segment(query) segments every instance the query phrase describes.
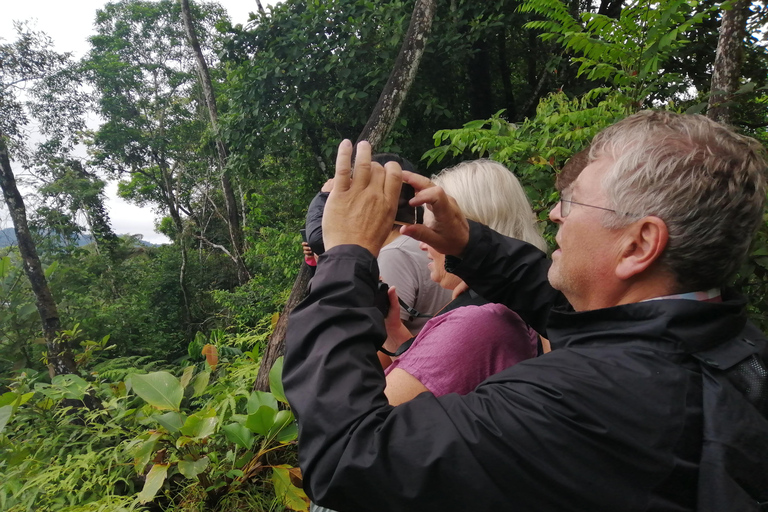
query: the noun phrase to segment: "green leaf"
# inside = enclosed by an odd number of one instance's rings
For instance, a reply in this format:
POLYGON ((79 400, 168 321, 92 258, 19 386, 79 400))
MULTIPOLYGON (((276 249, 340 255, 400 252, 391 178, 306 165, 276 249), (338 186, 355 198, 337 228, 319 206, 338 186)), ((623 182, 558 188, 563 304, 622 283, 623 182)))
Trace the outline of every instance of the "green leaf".
POLYGON ((156 445, 162 434, 158 432, 151 433, 147 439, 139 444, 131 451, 134 458, 134 466, 137 473, 142 473, 145 467, 148 463, 154 450, 156 445))
POLYGON ((250 431, 263 436, 267 435, 274 424, 277 411, 268 406, 262 406, 254 413, 248 415, 245 425, 250 431))
POLYGON ((206 411, 193 414, 189 416, 180 430, 182 434, 194 439, 202 439, 208 437, 215 432, 216 425, 218 424, 218 418, 214 409, 210 409, 206 411))
POLYGON ((278 401, 288 404, 284 391, 282 380, 283 360, 283 356, 281 356, 274 363, 269 373, 270 391, 278 401))
POLYGON ((58 389, 62 394, 63 398, 70 399, 82 400, 89 386, 88 382, 77 375, 71 374, 64 374, 53 377, 50 387, 58 389))
POLYGON ((301 511, 308 510, 309 504, 309 499, 303 490, 295 486, 291 481, 291 471, 297 471, 297 469, 284 465, 273 467, 272 481, 273 483, 276 497, 281 500, 286 507, 291 510, 301 511))
POLYGON ((269 436, 271 437, 275 436, 279 433, 284 429, 292 424, 294 420, 294 416, 292 412, 286 410, 282 410, 277 412, 275 416, 273 424, 270 429, 269 436))
POLYGON ((184 369, 180 382, 182 387, 186 388, 190 382, 193 376, 194 372, 194 366, 189 366, 184 369))
POLYGON ((58 268, 58 261, 55 261, 44 270, 44 274, 46 278, 50 278, 51 274, 58 268))
POLYGON ((147 475, 144 486, 138 497, 139 501, 143 504, 153 500, 158 491, 162 486, 167 476, 169 464, 154 464, 153 466, 147 475))
POLYGON ((174 433, 179 432, 186 421, 186 418, 181 412, 171 411, 164 414, 153 417, 159 424, 166 428, 169 432, 174 433))
POLYGON ((201 396, 204 392, 209 383, 211 373, 208 369, 199 373, 195 378, 192 385, 193 387, 193 397, 201 396))
POLYGON ((245 426, 239 423, 233 423, 222 427, 222 428, 228 441, 235 443, 239 448, 250 449, 253 444, 254 438, 254 434, 245 426))
POLYGON ((0 432, 2 432, 6 426, 10 419, 13 411, 13 405, 7 405, 0 407, 0 432))
POLYGON ((274 395, 268 392, 256 391, 251 393, 248 399, 247 408, 248 414, 253 414, 262 406, 268 406, 276 410, 278 409, 278 403, 274 395))
POLYGON ((0 259, 0 278, 4 278, 12 267, 11 264, 10 258, 9 256, 5 256, 1 258, 0 259))
POLYGON ((188 461, 184 460, 178 462, 178 466, 179 472, 187 478, 192 479, 197 479, 197 475, 205 471, 209 464, 209 460, 207 456, 195 461, 188 461))
POLYGON ((178 411, 183 395, 183 389, 178 379, 170 373, 161 371, 147 374, 133 374, 130 378, 133 391, 150 405, 161 410, 171 410, 178 411))
POLYGON ((33 303, 27 303, 18 308, 17 313, 18 317, 23 318, 29 317, 37 311, 37 306, 33 303))

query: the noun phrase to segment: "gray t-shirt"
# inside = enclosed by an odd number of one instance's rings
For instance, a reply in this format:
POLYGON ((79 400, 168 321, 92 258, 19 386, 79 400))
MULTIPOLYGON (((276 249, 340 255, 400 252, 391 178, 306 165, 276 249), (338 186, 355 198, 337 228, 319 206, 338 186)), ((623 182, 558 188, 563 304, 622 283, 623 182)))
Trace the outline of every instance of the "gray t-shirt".
MULTIPOLYGON (((432 316, 451 300, 451 291, 442 288, 430 279, 430 273, 428 267, 429 260, 425 251, 419 250, 419 242, 407 236, 401 235, 393 241, 382 248, 378 257, 378 263, 382 280, 391 286, 396 286, 398 297, 406 304, 420 313, 432 316)), ((406 310, 401 307, 400 316, 406 326, 413 335, 417 334, 430 318, 424 317, 412 318, 406 310)))

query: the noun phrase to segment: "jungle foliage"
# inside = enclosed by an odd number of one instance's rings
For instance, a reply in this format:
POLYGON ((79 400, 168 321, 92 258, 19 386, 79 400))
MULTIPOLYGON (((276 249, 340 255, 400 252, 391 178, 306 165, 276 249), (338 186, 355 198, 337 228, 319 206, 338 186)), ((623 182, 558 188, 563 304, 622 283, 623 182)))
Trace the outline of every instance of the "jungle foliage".
MULTIPOLYGON (((73 347, 77 373, 57 375, 50 369, 34 298, 17 248, 2 248, 0 269, 0 509, 13 511, 218 510, 307 510, 296 463, 295 425, 279 384, 280 364, 272 368, 271 392, 252 391, 263 351, 302 262, 299 234, 307 203, 332 172, 335 148, 340 139, 358 137, 390 73, 414 7, 412 0, 287 0, 252 16, 248 25, 232 25, 220 5, 203 1, 190 4, 195 28, 210 69, 219 110, 219 127, 212 130, 176 0, 122 0, 106 4, 96 15, 90 53, 78 62, 56 52, 50 39, 21 24, 14 42, 0 41, 0 132, 16 165, 36 192, 27 196, 30 223, 61 322, 59 340, 73 347), (106 182, 117 180, 121 196, 158 213, 157 229, 173 242, 162 246, 145 245, 138 236, 114 234, 103 201, 106 182), (242 284, 228 231, 222 172, 233 185, 244 238, 242 258, 252 279, 242 284), (32 142, 25 134, 32 119, 50 128, 41 142, 32 142), (215 145, 220 137, 230 155, 222 170, 215 145), (85 112, 99 113, 98 127, 86 128, 85 112), (26 95, 15 86, 21 78, 31 84, 26 95), (91 244, 77 245, 78 235, 90 235, 91 244)), ((547 236, 553 236, 546 215, 557 200, 554 178, 571 155, 585 147, 598 130, 644 107, 706 113, 720 15, 730 3, 690 0, 568 0, 440 0, 419 71, 399 118, 380 150, 400 152, 429 174, 463 159, 486 157, 505 163, 522 181, 547 236)), ((768 60, 765 4, 752 3, 744 49, 741 87, 731 99, 737 129, 768 144, 768 60)), ((764 329, 768 323, 768 214, 736 283, 750 299, 751 314, 764 329)))

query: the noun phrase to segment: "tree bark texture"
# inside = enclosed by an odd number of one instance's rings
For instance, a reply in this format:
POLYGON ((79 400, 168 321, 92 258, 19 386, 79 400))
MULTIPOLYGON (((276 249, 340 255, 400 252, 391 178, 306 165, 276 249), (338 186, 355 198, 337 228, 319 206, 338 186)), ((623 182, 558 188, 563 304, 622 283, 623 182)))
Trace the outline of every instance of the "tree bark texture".
POLYGON ((218 132, 218 118, 216 101, 208 67, 201 49, 193 24, 188 0, 180 0, 183 23, 189 44, 192 49, 196 59, 198 76, 204 96, 212 129, 215 135, 216 144, 221 174, 221 184, 227 215, 227 223, 232 245, 231 255, 238 269, 238 278, 241 285, 250 279, 250 275, 245 265, 242 257, 243 249, 243 237, 237 202, 231 182, 226 173, 226 166, 228 158, 228 152, 218 132))
POLYGON ((436 8, 436 0, 417 0, 411 18, 407 32, 392 71, 387 82, 369 119, 358 138, 358 142, 366 139, 371 145, 374 152, 379 148, 391 130, 398 117, 409 90, 415 79, 433 21, 436 8))
POLYGON ((708 106, 708 118, 723 124, 731 124, 732 116, 730 101, 738 88, 744 47, 744 40, 746 33, 746 24, 749 12, 750 1, 746 0, 737 0, 732 4, 730 9, 724 10, 722 14, 715 60, 712 76, 708 106))
POLYGON ((58 338, 60 323, 57 307, 49 287, 33 240, 28 227, 26 211, 22 196, 19 192, 11 166, 8 152, 4 137, 0 133, 0 184, 15 230, 19 250, 23 263, 24 269, 36 298, 36 306, 41 319, 43 334, 46 342, 48 353, 48 360, 55 374, 77 373, 77 368, 70 348, 65 341, 58 338))
POLYGON ((284 343, 289 316, 295 307, 306 297, 310 280, 312 276, 312 269, 306 263, 302 263, 300 271, 294 283, 288 300, 269 339, 263 354, 260 366, 254 386, 253 390, 264 391, 269 391, 269 373, 274 363, 284 352, 284 343))

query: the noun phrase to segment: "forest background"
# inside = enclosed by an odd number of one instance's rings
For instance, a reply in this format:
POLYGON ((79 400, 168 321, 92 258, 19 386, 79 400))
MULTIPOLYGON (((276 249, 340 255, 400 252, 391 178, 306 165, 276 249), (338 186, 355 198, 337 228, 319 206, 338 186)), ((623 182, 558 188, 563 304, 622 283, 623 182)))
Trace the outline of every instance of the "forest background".
MULTIPOLYGON (((296 427, 280 386, 280 358, 287 311, 303 296, 310 273, 301 256, 299 232, 308 202, 333 171, 334 148, 342 138, 367 138, 378 151, 394 151, 416 162, 427 176, 460 160, 487 156, 505 164, 521 179, 550 242, 553 232, 545 217, 558 198, 553 186, 558 170, 602 128, 644 107, 708 115, 768 144, 768 12, 765 2, 673 0, 543 0, 287 1, 266 9, 256 0, 250 23, 232 26, 220 5, 202 2, 125 0, 107 4, 97 13, 88 54, 79 60, 55 51, 51 40, 24 23, 0 44, 0 181, 19 242, 0 255, 0 510, 307 510, 294 450, 296 427), (104 184, 114 181, 125 199, 163 214, 157 228, 173 242, 156 248, 114 233, 104 203, 104 184), (36 192, 22 198, 13 172, 30 176, 36 192), (41 131, 42 140, 28 138, 32 124, 41 131), (84 121, 94 112, 100 120, 94 128, 84 121), (87 246, 76 243, 82 234, 90 236, 87 246)), ((762 328, 768 328, 768 216, 734 285, 750 298, 749 313, 762 328)))

